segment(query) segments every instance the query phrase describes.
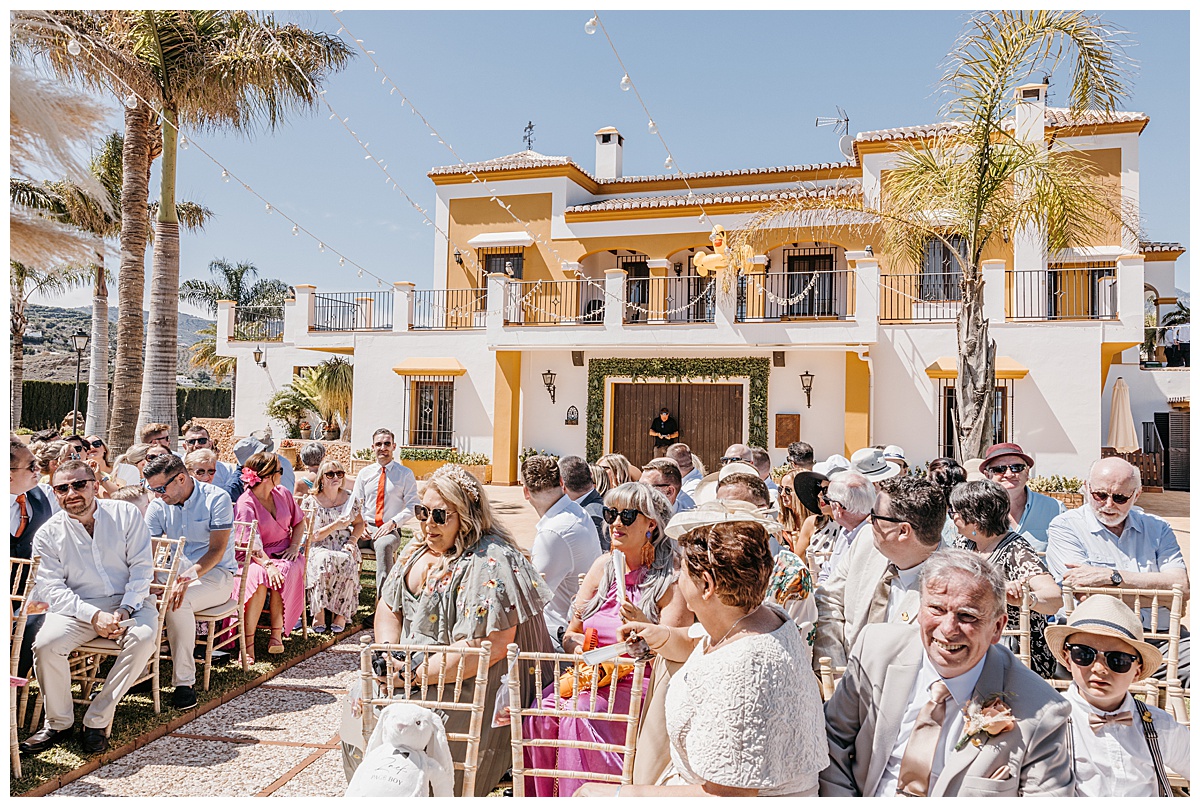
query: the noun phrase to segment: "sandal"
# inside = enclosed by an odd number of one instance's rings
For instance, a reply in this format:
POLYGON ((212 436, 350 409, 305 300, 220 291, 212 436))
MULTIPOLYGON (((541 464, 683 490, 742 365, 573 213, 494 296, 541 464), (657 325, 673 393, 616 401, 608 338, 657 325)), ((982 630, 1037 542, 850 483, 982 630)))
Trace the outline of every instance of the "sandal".
POLYGON ((269 640, 268 649, 268 654, 282 654, 284 651, 284 645, 281 639, 273 637, 269 640))
POLYGON ((327 629, 325 624, 313 624, 311 627, 311 631, 316 634, 320 635, 325 633, 327 629))
POLYGON ((329 628, 333 634, 339 634, 344 632, 346 625, 341 625, 334 624, 329 628))

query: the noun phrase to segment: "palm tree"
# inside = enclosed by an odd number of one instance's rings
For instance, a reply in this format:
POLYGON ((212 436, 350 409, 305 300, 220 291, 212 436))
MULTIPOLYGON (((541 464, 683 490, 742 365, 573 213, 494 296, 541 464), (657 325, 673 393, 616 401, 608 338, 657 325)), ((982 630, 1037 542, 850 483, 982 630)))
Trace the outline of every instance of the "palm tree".
POLYGON ((10 428, 17 429, 20 425, 23 395, 23 341, 28 322, 26 312, 30 298, 35 294, 60 293, 87 283, 93 274, 88 269, 60 268, 45 270, 10 261, 11 314, 10 318, 11 340, 11 411, 10 428))
MULTIPOLYGON (((111 133, 91 160, 90 173, 104 195, 99 200, 86 189, 67 180, 37 184, 22 180, 10 180, 10 197, 13 203, 37 212, 43 216, 76 228, 89 235, 93 248, 92 268, 94 273, 90 361, 86 434, 104 434, 108 427, 108 284, 105 267, 105 240, 120 233, 120 200, 124 139, 120 133, 111 133)), ((177 204, 177 214, 191 232, 202 228, 213 213, 208 209, 191 201, 177 204)), ((157 202, 147 208, 150 215, 157 209, 157 202)))
POLYGON ((1163 316, 1161 326, 1170 326, 1190 323, 1190 307, 1185 303, 1181 302, 1177 302, 1174 310, 1168 312, 1163 316))
POLYGON ((227 377, 233 376, 235 388, 236 386, 236 358, 231 356, 222 356, 217 353, 216 344, 216 327, 215 323, 195 332, 199 335, 204 337, 193 344, 189 349, 192 355, 189 359, 189 365, 193 368, 207 370, 216 381, 221 382, 227 377))
MULTIPOLYGON (((258 18, 245 11, 148 11, 89 11, 19 12, 14 18, 35 50, 45 55, 60 74, 101 89, 114 85, 108 67, 129 87, 160 112, 162 162, 159 211, 156 217, 151 289, 151 304, 143 378, 124 390, 121 385, 120 345, 116 381, 122 407, 114 400, 114 428, 131 437, 134 429, 126 417, 131 390, 141 390, 137 425, 156 420, 176 424, 174 381, 176 372, 179 270, 179 234, 175 203, 176 160, 180 125, 209 129, 229 128, 248 133, 261 118, 273 129, 290 111, 310 109, 317 103, 320 82, 331 72, 344 66, 352 54, 340 39, 293 25, 278 25, 270 14, 258 18), (66 45, 77 36, 86 40, 87 59, 70 55, 66 45)), ((133 120, 126 112, 127 146, 144 146, 139 157, 149 156, 149 111, 136 102, 132 111, 142 112, 145 120, 133 120)), ((125 178, 131 196, 138 196, 138 211, 147 197, 149 159, 145 160, 147 183, 140 171, 125 178)), ((146 224, 130 221, 130 248, 137 247, 135 227, 146 224)), ((140 168, 141 162, 127 155, 127 166, 140 168)), ((143 236, 136 254, 140 263, 145 243, 143 236)), ((127 302, 122 294, 121 314, 127 314, 127 302)), ((132 204, 123 191, 122 205, 132 204)))
POLYGON ((1020 141, 1014 133, 1015 87, 1035 74, 1050 73, 1071 55, 1070 108, 1077 114, 1087 110, 1111 114, 1126 95, 1122 35, 1097 18, 1079 12, 1041 11, 1024 13, 984 12, 974 15, 950 55, 941 86, 952 96, 942 111, 946 121, 923 140, 902 143, 877 202, 857 194, 805 194, 781 200, 754 217, 747 227, 729 239, 736 257, 744 244, 758 253, 783 230, 785 241, 808 240, 814 228, 842 228, 855 231, 897 262, 920 266, 927 243, 940 242, 955 259, 961 271, 961 306, 957 317, 958 377, 956 384, 957 440, 964 457, 981 457, 991 445, 995 379, 995 349, 983 311, 982 254, 999 237, 1030 232, 1052 252, 1073 245, 1104 243, 1100 235, 1116 225, 1126 236, 1136 238, 1136 213, 1122 209, 1085 158, 1062 147, 1020 141))

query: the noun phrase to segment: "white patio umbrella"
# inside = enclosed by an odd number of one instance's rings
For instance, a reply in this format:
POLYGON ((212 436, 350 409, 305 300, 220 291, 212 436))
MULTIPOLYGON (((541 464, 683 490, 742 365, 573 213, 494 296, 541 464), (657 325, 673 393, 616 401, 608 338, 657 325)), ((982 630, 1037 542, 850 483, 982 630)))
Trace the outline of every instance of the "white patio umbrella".
POLYGON ((1137 432, 1133 421, 1128 385, 1120 376, 1114 384, 1113 395, 1110 413, 1110 425, 1106 444, 1114 449, 1119 453, 1126 453, 1140 451, 1140 445, 1137 432))

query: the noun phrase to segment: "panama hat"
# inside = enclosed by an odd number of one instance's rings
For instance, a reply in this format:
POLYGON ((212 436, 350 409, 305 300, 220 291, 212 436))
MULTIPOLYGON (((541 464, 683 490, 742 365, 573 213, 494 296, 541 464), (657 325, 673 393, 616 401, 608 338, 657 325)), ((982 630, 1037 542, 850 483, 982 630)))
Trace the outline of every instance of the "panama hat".
POLYGON ((889 461, 896 461, 908 467, 903 448, 897 445, 888 445, 883 450, 882 459, 889 461))
POLYGON ((818 493, 822 484, 830 481, 824 474, 811 471, 803 471, 795 474, 792 484, 796 497, 811 513, 821 513, 818 493))
POLYGON ((962 466, 966 474, 966 481, 984 481, 988 478, 980 469, 983 460, 976 458, 963 461, 962 466))
POLYGON ((264 448, 262 450, 268 452, 275 452, 275 446, 271 430, 269 427, 267 429, 252 431, 249 436, 256 439, 263 444, 264 448))
POLYGON ((816 463, 813 467, 812 471, 829 476, 836 472, 850 469, 850 461, 842 455, 836 454, 831 454, 825 461, 816 463))
POLYGON ((875 448, 868 447, 857 450, 851 457, 850 470, 858 473, 873 482, 879 482, 895 476, 901 472, 899 466, 893 463, 886 462, 883 458, 883 450, 875 448))
POLYGON ((668 537, 678 540, 681 536, 696 528, 729 522, 739 522, 756 523, 765 528, 770 535, 784 531, 783 525, 766 517, 764 510, 746 502, 734 500, 713 500, 673 516, 665 530, 668 537))
POLYGON ((1033 459, 1029 454, 1025 453, 1017 443, 1011 442, 994 444, 987 452, 984 457, 980 466, 981 470, 986 469, 993 460, 1001 456, 1008 455, 1015 455, 1020 457, 1024 461, 1026 465, 1032 467, 1034 463, 1033 459))
POLYGON ((719 482, 734 474, 743 473, 759 476, 757 469, 745 462, 733 462, 720 468, 720 469, 701 478, 692 494, 693 500, 698 504, 714 501, 716 497, 716 492, 719 482))
POLYGON ((1144 640, 1143 626, 1138 616, 1120 600, 1110 595, 1098 594, 1090 596, 1073 610, 1066 624, 1046 626, 1045 639, 1050 652, 1060 663, 1069 668, 1064 646, 1068 638, 1079 633, 1113 637, 1132 645, 1141 658, 1142 665, 1136 681, 1140 681, 1151 677, 1163 663, 1163 655, 1159 649, 1144 640))

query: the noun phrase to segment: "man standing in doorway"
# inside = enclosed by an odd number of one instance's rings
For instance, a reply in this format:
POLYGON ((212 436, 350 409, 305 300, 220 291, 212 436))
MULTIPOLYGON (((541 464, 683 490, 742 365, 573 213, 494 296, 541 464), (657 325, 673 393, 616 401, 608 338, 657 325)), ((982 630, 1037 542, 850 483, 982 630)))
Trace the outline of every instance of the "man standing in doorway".
POLYGON ((648 435, 654 438, 653 458, 665 457, 667 447, 677 440, 679 435, 678 422, 671 416, 668 408, 664 406, 660 410, 658 416, 652 420, 648 435))

